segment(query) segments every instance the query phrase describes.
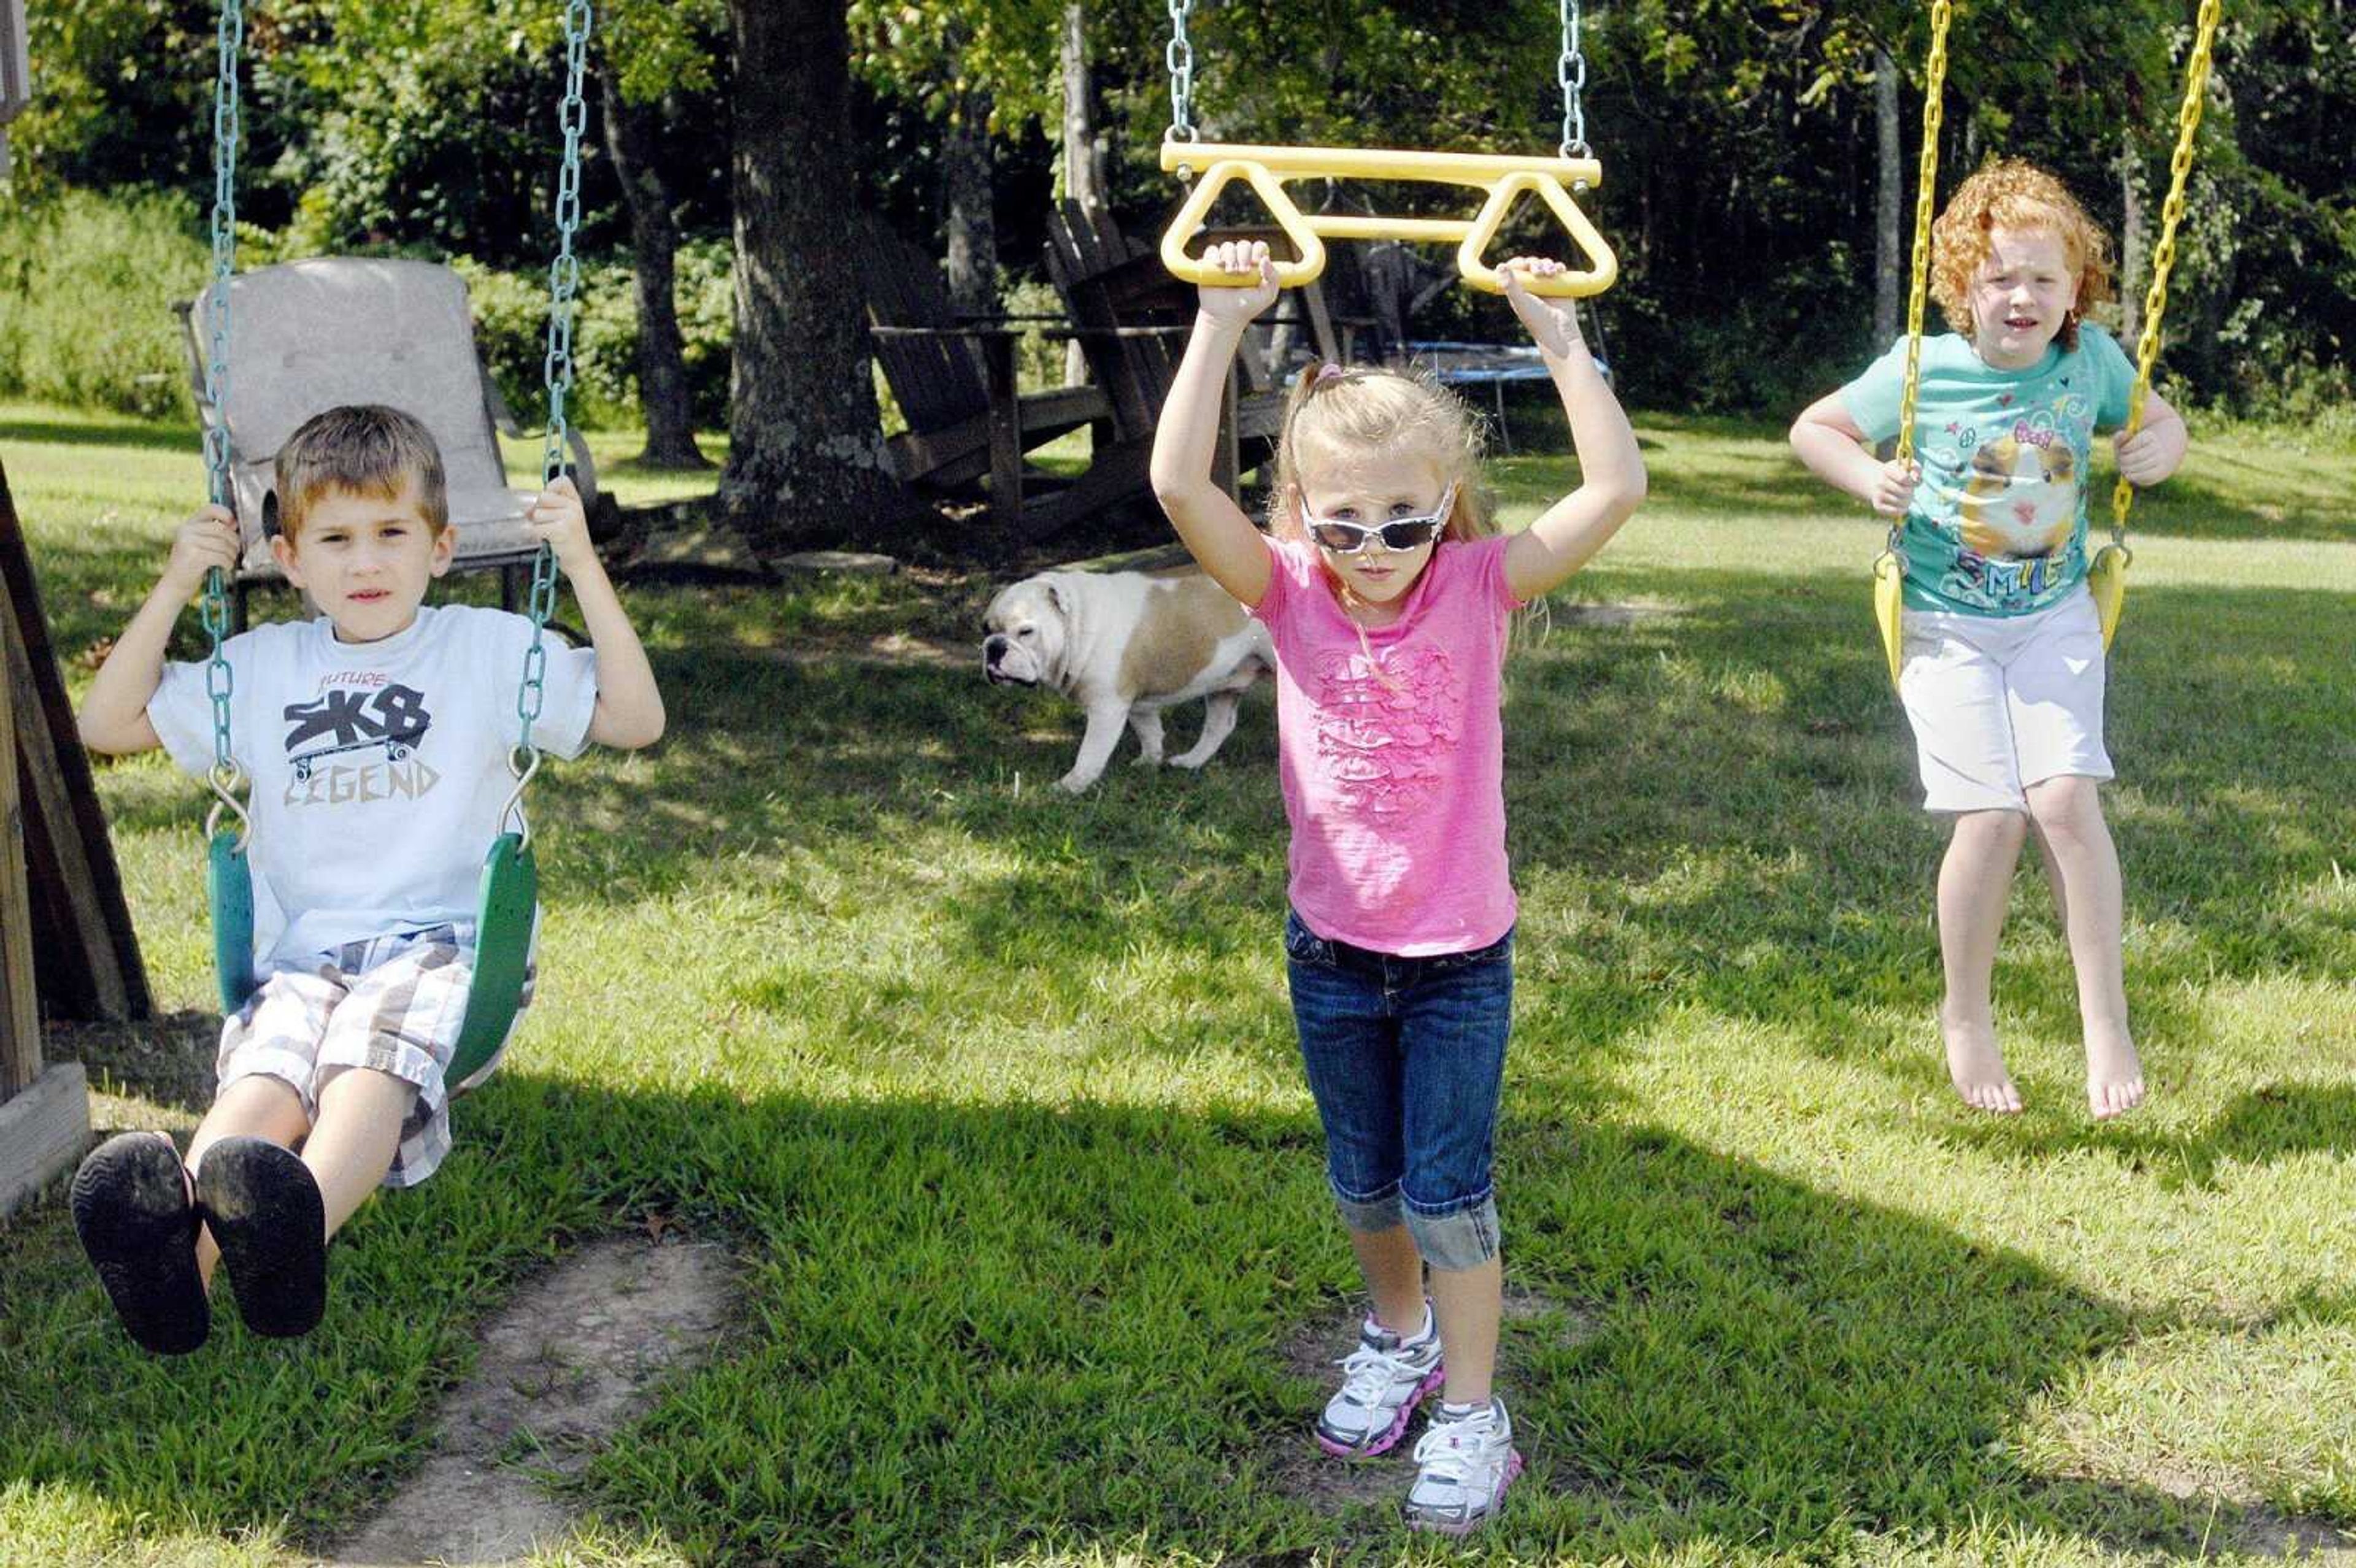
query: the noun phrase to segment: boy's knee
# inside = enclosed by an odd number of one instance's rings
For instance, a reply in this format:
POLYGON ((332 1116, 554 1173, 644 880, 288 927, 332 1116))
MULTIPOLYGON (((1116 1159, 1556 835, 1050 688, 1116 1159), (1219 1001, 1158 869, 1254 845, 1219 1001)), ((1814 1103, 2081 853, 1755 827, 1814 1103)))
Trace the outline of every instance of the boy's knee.
POLYGON ((1480 1267, 1498 1255, 1501 1239, 1497 1211, 1493 1191, 1471 1202, 1447 1205, 1435 1211, 1418 1207, 1410 1199, 1404 1205, 1405 1221, 1422 1258, 1433 1269, 1459 1271, 1480 1267))
POLYGON ((421 1091, 416 1084, 391 1072, 359 1063, 323 1066, 318 1082, 317 1099, 323 1115, 331 1109, 348 1110, 359 1114, 403 1117, 421 1091))

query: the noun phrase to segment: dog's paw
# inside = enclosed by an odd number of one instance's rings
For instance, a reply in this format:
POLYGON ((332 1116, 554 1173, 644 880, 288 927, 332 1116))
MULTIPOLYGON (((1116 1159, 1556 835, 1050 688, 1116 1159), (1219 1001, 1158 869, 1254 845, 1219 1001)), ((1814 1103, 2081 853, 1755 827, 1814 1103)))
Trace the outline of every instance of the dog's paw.
POLYGON ((1149 754, 1141 752, 1132 759, 1132 765, 1141 768, 1153 768, 1162 764, 1162 759, 1157 755, 1149 754))
POLYGON ((1208 754, 1197 754, 1191 751, 1167 760, 1167 765, 1177 768, 1193 770, 1201 768, 1210 760, 1208 754))
POLYGON ((1096 782, 1098 774, 1075 770, 1056 780, 1056 787, 1069 794, 1076 795, 1087 792, 1096 782))

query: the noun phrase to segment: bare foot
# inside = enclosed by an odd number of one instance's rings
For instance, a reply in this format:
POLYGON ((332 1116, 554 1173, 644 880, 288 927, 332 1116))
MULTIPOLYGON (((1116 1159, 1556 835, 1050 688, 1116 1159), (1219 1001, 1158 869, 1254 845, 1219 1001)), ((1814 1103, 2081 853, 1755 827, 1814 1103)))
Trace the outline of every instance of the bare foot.
POLYGON ((2096 1120, 2108 1120, 2141 1104, 2146 1095, 2138 1055, 2131 1040, 2123 1029, 2115 1034, 2090 1034, 2087 1040, 2089 1106, 2096 1120))
POLYGON ((2022 1108, 2021 1099, 2005 1067, 1991 1021, 1959 1021, 1943 1010, 1941 1020, 1951 1077, 1958 1093, 1974 1108, 1999 1115, 2019 1114, 2022 1108))

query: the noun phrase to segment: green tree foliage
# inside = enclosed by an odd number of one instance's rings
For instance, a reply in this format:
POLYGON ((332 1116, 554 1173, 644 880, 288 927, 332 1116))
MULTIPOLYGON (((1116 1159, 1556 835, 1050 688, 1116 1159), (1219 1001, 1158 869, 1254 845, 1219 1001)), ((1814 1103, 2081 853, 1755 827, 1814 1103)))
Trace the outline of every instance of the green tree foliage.
MULTIPOLYGON (((27 7, 28 47, 36 83, 31 104, 11 131, 19 194, 35 197, 64 188, 145 185, 190 192, 209 187, 211 147, 210 96, 215 67, 215 8, 209 0, 75 0, 74 4, 34 4, 27 7)), ((274 130, 262 115, 247 133, 268 145, 274 130)))
MULTIPOLYGON (((1621 252, 1624 278, 1601 312, 1628 391, 1643 402, 1781 410, 1869 355, 1874 161, 1870 54, 1886 46, 1906 70, 1906 183, 1911 192, 1929 9, 1915 0, 1589 0, 1587 129, 1606 176, 1584 199, 1621 252)), ((286 249, 413 248, 525 274, 547 252, 562 6, 554 0, 268 0, 252 23, 244 216, 291 232, 286 249)), ((2356 49, 2346 0, 2231 0, 2175 293, 2167 368, 2179 394, 2256 405, 2345 388, 2356 315, 2356 182, 2343 147, 2356 101, 2356 49)), ((1558 134, 1555 0, 1197 0, 1197 121, 1206 137, 1494 150, 1551 150, 1558 134)), ((2156 222, 2193 0, 1958 0, 1939 194, 1993 153, 2053 166, 2115 231, 2122 221, 2121 149, 2131 145, 2148 218, 2156 222)), ((845 0, 859 85, 843 133, 866 204, 911 234, 928 233, 939 206, 932 145, 951 106, 978 88, 992 104, 1001 259, 1019 273, 1035 264, 1037 215, 1051 190, 1058 0, 845 0)), ((201 200, 208 183, 212 8, 207 0, 80 0, 31 8, 41 96, 20 127, 21 193, 135 183, 201 200)), ((726 238, 731 47, 721 0, 606 0, 597 35, 632 99, 669 102, 664 168, 690 236, 726 238)), ((1156 158, 1169 111, 1162 0, 1105 0, 1087 12, 1118 208, 1142 229, 1178 194, 1156 158)), ((585 187, 588 250, 616 255, 626 240, 611 172, 593 155, 585 187)), ((1494 303, 1451 290, 1421 324, 1432 333, 1510 333, 1494 303)), ((1363 192, 1311 185, 1301 200, 1415 208, 1454 204, 1446 191, 1363 192)))

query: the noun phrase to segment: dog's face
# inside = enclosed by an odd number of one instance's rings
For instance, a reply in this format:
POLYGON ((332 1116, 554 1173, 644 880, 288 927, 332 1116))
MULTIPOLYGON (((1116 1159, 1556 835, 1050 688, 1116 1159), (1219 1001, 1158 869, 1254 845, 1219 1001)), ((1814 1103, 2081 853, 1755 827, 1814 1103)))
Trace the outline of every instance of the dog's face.
POLYGON ((994 684, 1059 685, 1063 674, 1069 610, 1058 587, 1036 576, 1006 587, 994 598, 986 613, 982 653, 986 677, 994 684))

